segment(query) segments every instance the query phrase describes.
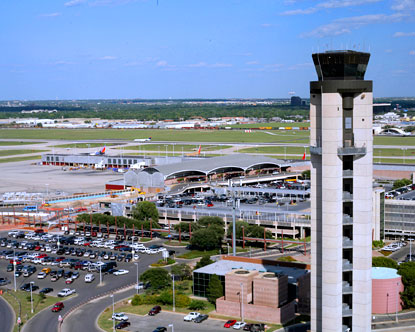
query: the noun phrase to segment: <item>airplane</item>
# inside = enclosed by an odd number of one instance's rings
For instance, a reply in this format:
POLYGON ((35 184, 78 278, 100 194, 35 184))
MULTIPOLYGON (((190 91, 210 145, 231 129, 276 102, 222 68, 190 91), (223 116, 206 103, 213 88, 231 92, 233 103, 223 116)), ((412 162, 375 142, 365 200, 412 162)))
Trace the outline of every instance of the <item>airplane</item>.
POLYGON ((145 162, 138 162, 140 163, 132 164, 130 167, 130 169, 142 169, 146 166, 145 162))
POLYGON ((105 153, 106 148, 105 146, 100 150, 90 154, 91 156, 100 155, 104 155, 105 153))
POLYGON ((186 154, 186 156, 196 156, 200 155, 201 151, 201 146, 200 144, 198 150, 192 153, 186 154))
POLYGON ((146 142, 151 141, 152 137, 148 137, 150 138, 136 139, 133 140, 136 142, 146 142))

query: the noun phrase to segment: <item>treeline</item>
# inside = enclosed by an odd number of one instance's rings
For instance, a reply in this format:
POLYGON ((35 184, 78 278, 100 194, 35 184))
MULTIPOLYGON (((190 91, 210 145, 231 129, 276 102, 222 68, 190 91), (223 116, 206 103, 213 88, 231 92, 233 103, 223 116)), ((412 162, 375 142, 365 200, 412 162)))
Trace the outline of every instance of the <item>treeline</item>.
POLYGON ((44 106, 44 105, 13 107, 0 106, 0 118, 25 118, 36 117, 48 119, 89 118, 99 118, 108 120, 121 119, 132 119, 142 121, 156 121, 170 119, 177 121, 184 120, 188 120, 194 117, 212 118, 215 117, 245 117, 271 119, 275 117, 279 117, 284 119, 294 115, 299 115, 308 118, 309 110, 309 106, 299 107, 293 107, 289 105, 209 105, 205 104, 201 105, 192 105, 176 103, 171 105, 162 104, 164 105, 120 104, 114 104, 106 103, 102 105, 92 104, 84 104, 78 107, 64 106, 44 106), (23 110, 32 110, 34 109, 55 109, 59 112, 50 113, 44 112, 43 113, 25 114, 19 113, 23 110))

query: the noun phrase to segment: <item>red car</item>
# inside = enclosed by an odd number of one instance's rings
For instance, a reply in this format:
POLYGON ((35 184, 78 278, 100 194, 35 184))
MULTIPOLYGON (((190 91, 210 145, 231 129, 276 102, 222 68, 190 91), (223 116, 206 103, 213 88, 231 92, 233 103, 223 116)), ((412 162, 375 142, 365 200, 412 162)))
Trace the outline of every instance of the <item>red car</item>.
POLYGON ((233 326, 234 324, 235 326, 236 320, 228 320, 224 325, 225 328, 229 328, 233 326))
POLYGON ((75 279, 69 278, 65 280, 65 284, 72 284, 74 280, 75 279))
POLYGON ((51 311, 53 312, 57 312, 61 311, 64 307, 64 304, 62 302, 58 302, 52 307, 51 311))

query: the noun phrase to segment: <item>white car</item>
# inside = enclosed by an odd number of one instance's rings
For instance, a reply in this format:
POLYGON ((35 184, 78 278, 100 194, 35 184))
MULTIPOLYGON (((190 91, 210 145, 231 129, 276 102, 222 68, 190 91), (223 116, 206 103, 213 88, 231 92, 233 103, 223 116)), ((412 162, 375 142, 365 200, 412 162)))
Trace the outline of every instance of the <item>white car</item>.
POLYGON ((138 254, 134 254, 133 256, 133 260, 139 260, 139 258, 140 258, 138 254))
POLYGON ((86 283, 88 283, 92 282, 95 278, 94 274, 89 274, 85 275, 84 279, 86 283))
POLYGON ((200 316, 200 313, 196 312, 190 312, 189 314, 184 317, 184 321, 189 321, 187 322, 193 321, 196 317, 200 316))
POLYGON ((114 319, 120 321, 127 321, 129 319, 127 315, 124 314, 126 313, 121 312, 119 313, 115 313, 112 315, 112 319, 114 319))
POLYGON ((238 321, 233 325, 233 329, 238 329, 238 330, 243 328, 246 324, 245 322, 238 321))
POLYGON ((119 269, 121 270, 118 270, 114 272, 113 271, 113 275, 118 275, 116 276, 120 275, 124 275, 129 273, 129 271, 124 269, 119 269))
POLYGON ((44 279, 45 278, 47 274, 44 272, 39 272, 37 276, 38 279, 44 279))
POLYGON ((66 289, 62 289, 58 294, 57 293, 58 297, 65 297, 70 295, 76 293, 76 290, 74 289, 64 288, 66 289))

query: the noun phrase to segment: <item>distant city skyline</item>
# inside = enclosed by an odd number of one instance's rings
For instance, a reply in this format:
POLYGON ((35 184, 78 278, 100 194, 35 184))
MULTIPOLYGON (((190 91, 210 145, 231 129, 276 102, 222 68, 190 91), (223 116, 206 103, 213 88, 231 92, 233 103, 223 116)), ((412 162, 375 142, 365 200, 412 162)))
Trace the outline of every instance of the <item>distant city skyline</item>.
POLYGON ((38 0, 0 1, 1 22, 0 44, 3 50, 0 55, 0 100, 87 99, 139 98, 144 99, 227 98, 290 98, 290 91, 303 98, 309 97, 309 81, 317 80, 311 57, 311 53, 337 49, 349 49, 365 51, 372 54, 366 78, 374 81, 374 97, 391 97, 414 96, 415 75, 415 0, 211 0, 207 1, 181 0, 38 0))

